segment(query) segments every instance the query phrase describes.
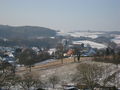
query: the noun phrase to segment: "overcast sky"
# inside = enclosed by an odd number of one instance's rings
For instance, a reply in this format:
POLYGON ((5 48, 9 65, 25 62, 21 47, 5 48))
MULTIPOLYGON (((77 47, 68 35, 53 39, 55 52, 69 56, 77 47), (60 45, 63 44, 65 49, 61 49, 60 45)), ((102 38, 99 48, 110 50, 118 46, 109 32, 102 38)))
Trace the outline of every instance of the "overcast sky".
POLYGON ((38 26, 51 28, 53 29, 65 31, 82 30, 115 30, 120 31, 120 0, 0 0, 0 24, 9 25, 13 25, 17 26, 26 25, 38 26))

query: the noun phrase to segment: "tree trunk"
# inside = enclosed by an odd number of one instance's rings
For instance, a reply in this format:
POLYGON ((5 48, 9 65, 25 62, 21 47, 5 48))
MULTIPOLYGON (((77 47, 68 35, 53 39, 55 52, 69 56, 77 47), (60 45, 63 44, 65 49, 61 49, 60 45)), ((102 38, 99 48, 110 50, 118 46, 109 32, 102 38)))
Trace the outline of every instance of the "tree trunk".
POLYGON ((31 66, 29 66, 29 72, 31 72, 31 66))
POLYGON ((53 83, 53 88, 54 90, 55 86, 53 83))
POLYGON ((63 58, 61 58, 61 62, 63 65, 63 58))
POLYGON ((74 62, 76 62, 76 56, 74 56, 74 62))

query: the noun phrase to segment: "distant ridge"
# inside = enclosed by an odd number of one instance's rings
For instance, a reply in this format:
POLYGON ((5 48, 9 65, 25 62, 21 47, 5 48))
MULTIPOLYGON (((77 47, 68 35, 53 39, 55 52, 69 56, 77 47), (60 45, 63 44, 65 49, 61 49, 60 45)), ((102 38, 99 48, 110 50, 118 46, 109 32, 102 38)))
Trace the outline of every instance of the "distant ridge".
POLYGON ((56 31, 55 30, 43 27, 35 26, 12 26, 4 25, 0 25, 0 38, 28 38, 43 37, 48 37, 55 36, 56 35, 56 31))

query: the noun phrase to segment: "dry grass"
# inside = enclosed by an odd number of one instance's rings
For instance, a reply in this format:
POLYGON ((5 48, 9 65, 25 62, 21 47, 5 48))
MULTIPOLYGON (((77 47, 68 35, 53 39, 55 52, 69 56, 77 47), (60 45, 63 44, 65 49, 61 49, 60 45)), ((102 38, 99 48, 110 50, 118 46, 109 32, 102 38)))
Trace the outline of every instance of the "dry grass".
MULTIPOLYGON (((64 65, 69 64, 74 62, 74 60, 71 56, 71 58, 64 58, 63 61, 63 65, 62 63, 60 59, 59 59, 55 61, 50 62, 45 64, 37 65, 33 67, 32 66, 32 70, 38 69, 42 69, 40 70, 44 69, 48 69, 56 67, 59 67, 64 65)), ((27 71, 27 68, 25 67, 21 67, 18 69, 18 73, 19 72, 27 71)), ((81 61, 86 60, 92 60, 91 57, 83 57, 80 59, 81 61)), ((77 60, 76 61, 77 63, 77 60)))

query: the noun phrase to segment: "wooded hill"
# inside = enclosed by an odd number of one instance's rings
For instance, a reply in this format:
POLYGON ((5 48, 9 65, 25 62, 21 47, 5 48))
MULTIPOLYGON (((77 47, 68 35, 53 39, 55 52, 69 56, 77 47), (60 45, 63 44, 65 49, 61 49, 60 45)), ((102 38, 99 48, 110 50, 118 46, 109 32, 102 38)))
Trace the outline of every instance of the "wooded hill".
POLYGON ((34 26, 12 26, 4 25, 0 25, 0 37, 3 38, 28 38, 43 37, 48 37, 55 36, 56 35, 56 31, 52 29, 42 27, 34 26))

